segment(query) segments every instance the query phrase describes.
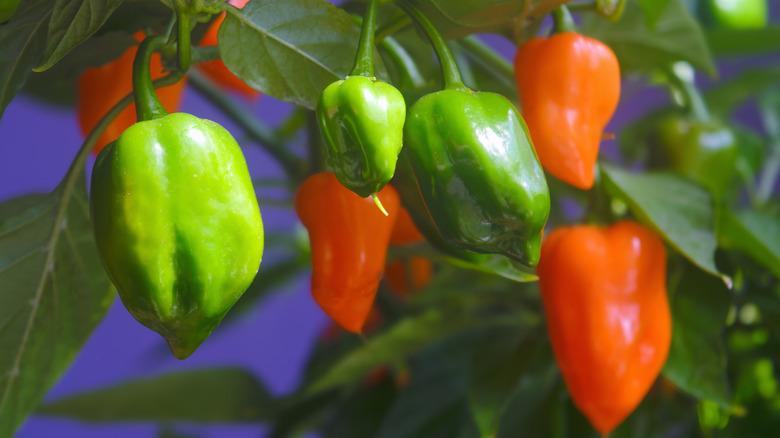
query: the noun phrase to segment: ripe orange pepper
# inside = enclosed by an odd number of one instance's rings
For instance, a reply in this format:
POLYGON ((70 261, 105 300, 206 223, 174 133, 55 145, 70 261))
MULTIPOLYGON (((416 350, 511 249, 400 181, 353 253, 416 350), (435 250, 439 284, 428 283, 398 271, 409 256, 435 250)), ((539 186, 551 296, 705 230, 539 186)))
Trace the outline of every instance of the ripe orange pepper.
POLYGON ((594 180, 594 168, 603 131, 616 109, 620 94, 620 73, 617 59, 611 49, 599 41, 573 32, 562 32, 547 38, 533 38, 521 46, 517 52, 514 61, 515 73, 522 110, 541 164, 552 175, 578 188, 587 189, 592 187, 594 180))
MULTIPOLYGON (((216 83, 223 87, 237 92, 249 98, 254 98, 259 96, 259 92, 249 86, 231 72, 230 72, 221 59, 215 59, 215 60, 204 62, 197 65, 198 70, 199 69, 216 83)), ((218 41, 217 36, 219 28, 224 20, 227 12, 222 12, 212 23, 207 30, 200 42, 200 46, 212 46, 217 45, 218 41)), ((230 0, 228 3, 240 9, 244 7, 249 0, 230 0)))
MULTIPOLYGON (((406 296, 410 290, 417 290, 426 286, 430 281, 433 271, 433 265, 431 261, 422 257, 413 257, 408 260, 396 260, 388 263, 385 269, 385 276, 390 290, 400 297, 406 296)), ((424 237, 415 225, 410 215, 406 209, 401 207, 400 212, 393 228, 390 240, 390 245, 405 245, 425 241, 424 237)))
POLYGON ((296 212, 309 233, 312 258, 312 294, 316 302, 331 318, 348 331, 360 333, 371 308, 384 268, 390 235, 400 207, 400 199, 395 189, 388 185, 376 194, 389 215, 385 217, 370 198, 361 198, 340 184, 333 172, 314 174, 304 181, 297 193, 295 201, 296 212))
MULTIPOLYGON (((88 135, 103 116, 120 100, 132 91, 132 67, 137 47, 131 47, 117 59, 100 67, 86 69, 78 81, 77 115, 83 135, 88 135)), ((93 154, 98 154, 103 147, 118 138, 127 128, 136 123, 136 112, 134 103, 130 103, 107 128, 98 140, 93 150, 93 154)), ((156 90, 158 97, 167 111, 172 113, 177 111, 180 105, 182 94, 187 81, 183 79, 175 84, 156 90)), ((159 54, 153 54, 150 63, 151 76, 153 80, 165 75, 159 54)), ((143 40, 146 35, 141 30, 132 36, 139 42, 143 40)))
POLYGON ((666 289, 666 256, 664 244, 656 233, 634 222, 623 221, 606 228, 583 225, 553 230, 542 245, 540 264, 537 269, 549 334, 556 359, 574 403, 601 435, 607 435, 638 406, 658 376, 666 360, 671 341, 671 318, 666 289))

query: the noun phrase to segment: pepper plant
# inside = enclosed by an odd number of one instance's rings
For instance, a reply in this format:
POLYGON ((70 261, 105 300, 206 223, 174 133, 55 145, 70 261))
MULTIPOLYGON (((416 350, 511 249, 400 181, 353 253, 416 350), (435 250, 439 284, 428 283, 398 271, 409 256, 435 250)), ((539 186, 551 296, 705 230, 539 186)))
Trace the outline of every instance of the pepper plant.
MULTIPOLYGON (((85 138, 58 186, 48 194, 30 194, 0 201, 0 438, 23 434, 28 416, 57 416, 85 422, 144 422, 158 425, 159 436, 211 436, 203 423, 263 424, 269 437, 321 436, 330 438, 565 437, 771 436, 780 420, 780 196, 780 27, 766 1, 602 0, 248 0, 0 0, 0 134, 17 97, 75 109, 85 138), (311 302, 333 319, 311 346, 294 391, 273 395, 256 373, 237 367, 184 368, 207 345, 221 342, 211 331, 263 312, 271 295, 311 272, 311 302), (46 397, 100 323, 117 295, 134 319, 163 336, 178 361, 174 369, 55 399, 46 397), (229 122, 230 130, 191 114, 180 98, 184 88, 194 90, 229 122), (251 110, 257 98, 293 108, 285 120, 271 124, 251 110), (248 175, 244 156, 259 151, 276 175, 248 175), (299 222, 277 229, 265 225, 276 209, 299 222)), ((247 338, 241 345, 265 362, 262 343, 247 338)))

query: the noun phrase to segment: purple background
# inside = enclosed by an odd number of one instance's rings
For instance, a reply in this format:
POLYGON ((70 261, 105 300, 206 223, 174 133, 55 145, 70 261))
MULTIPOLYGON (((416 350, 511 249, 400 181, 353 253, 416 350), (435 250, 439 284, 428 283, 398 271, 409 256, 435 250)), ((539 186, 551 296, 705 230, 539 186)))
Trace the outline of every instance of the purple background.
MULTIPOLYGON (((241 366, 251 371, 267 385, 274 395, 285 395, 295 388, 308 353, 317 335, 329 322, 310 297, 306 274, 265 299, 262 305, 215 333, 188 360, 180 361, 173 358, 158 335, 137 323, 125 310, 118 299, 71 366, 45 398, 50 400, 124 381, 128 379, 184 369, 223 365, 241 366)), ((60 181, 83 140, 73 109, 52 107, 19 95, 8 107, 0 123, 0 201, 26 193, 51 191, 60 181)), ((140 438, 157 437, 158 427, 152 423, 94 425, 63 419, 33 416, 19 429, 16 438, 31 438, 49 436, 95 438, 108 436, 140 438)), ((607 132, 617 132, 621 125, 643 114, 647 109, 667 102, 666 93, 625 83, 622 101, 607 132)), ((217 121, 231 131, 243 146, 241 130, 208 104, 196 91, 190 88, 185 93, 181 111, 217 121)), ((191 432, 204 437, 264 437, 262 425, 228 426, 179 425, 176 431, 191 432)), ((264 96, 258 101, 246 103, 248 110, 270 125, 276 124, 290 112, 292 105, 264 96)), ((272 159, 256 146, 246 144, 244 150, 253 177, 283 177, 281 170, 272 159)), ((297 220, 291 209, 269 208, 260 203, 267 235, 292 226, 297 220)), ((512 44, 497 37, 488 37, 488 41, 510 59, 516 49, 512 44)), ((744 65, 745 61, 720 63, 722 75, 725 79, 744 65)), ((740 111, 741 121, 756 125, 757 116, 754 108, 746 107, 740 111)), ((616 153, 616 141, 603 143, 604 153, 616 153)), ((267 252, 259 273, 273 262, 273 255, 267 252)))

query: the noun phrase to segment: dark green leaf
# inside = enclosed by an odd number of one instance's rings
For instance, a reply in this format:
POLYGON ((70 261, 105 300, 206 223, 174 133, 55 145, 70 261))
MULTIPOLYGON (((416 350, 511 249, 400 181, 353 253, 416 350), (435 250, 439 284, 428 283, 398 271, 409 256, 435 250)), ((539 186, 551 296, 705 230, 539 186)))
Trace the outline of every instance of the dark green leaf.
POLYGON ((40 60, 44 52, 48 20, 51 14, 50 0, 35 0, 27 2, 23 2, 10 21, 0 26, 0 117, 1 119, 5 109, 22 87, 33 68, 40 60))
POLYGON ((86 40, 100 28, 122 2, 124 0, 57 0, 54 6, 49 24, 45 53, 43 61, 35 70, 42 71, 50 68, 74 48, 86 40))
MULTIPOLYGON (((226 19, 220 28, 218 38, 221 56, 227 67, 249 85, 275 98, 314 109, 322 92, 330 83, 344 78, 351 70, 357 45, 360 29, 344 11, 323 0, 252 0, 241 10, 230 8, 226 19)), ((378 77, 386 76, 380 57, 376 56, 375 72, 378 77)))
POLYGON ((297 394, 292 396, 283 402, 278 414, 275 416, 273 428, 267 438, 278 438, 297 437, 319 424, 326 411, 333 406, 331 405, 338 395, 333 391, 326 391, 313 395, 297 394))
POLYGON ((583 27, 584 33, 605 43, 614 51, 620 64, 621 70, 627 72, 646 71, 678 61, 688 61, 694 66, 714 76, 716 70, 711 55, 700 26, 679 0, 669 0, 668 4, 663 10, 654 27, 650 29, 646 23, 646 17, 637 1, 628 1, 622 17, 617 23, 609 24, 602 18, 594 14, 585 17, 583 27))
POLYGON ((722 213, 718 237, 719 243, 722 247, 743 252, 750 256, 757 262, 769 269, 774 275, 780 278, 780 219, 776 215, 755 210, 746 210, 738 213, 727 211, 722 213))
POLYGON ((49 195, 37 195, 20 198, 4 203, 0 208, 0 319, 0 393, 0 437, 10 437, 26 416, 35 409, 49 389, 64 371, 107 311, 115 295, 100 263, 93 236, 84 180, 81 176, 69 190, 62 186, 49 195))
POLYGON ((721 27, 716 28, 708 31, 706 35, 707 41, 715 56, 745 56, 767 54, 780 52, 780 24, 758 29, 732 29, 721 27))
POLYGON ((645 173, 631 173, 605 164, 601 167, 607 189, 613 195, 625 200, 633 214, 640 220, 656 229, 670 245, 691 261, 706 271, 716 275, 720 275, 714 263, 714 255, 717 244, 715 231, 716 227, 712 196, 704 189, 676 174, 651 172, 645 173))
POLYGON ((731 293, 721 279, 709 275, 691 265, 687 265, 672 297, 671 307, 673 318, 673 328, 672 341, 668 359, 662 373, 684 391, 700 399, 710 399, 727 409, 731 407, 731 402, 726 373, 727 357, 723 335, 728 311, 731 304, 731 293))
POLYGON ((322 377, 310 386, 310 392, 315 392, 351 382, 363 375, 378 365, 395 362, 418 351, 427 345, 473 323, 472 319, 465 317, 452 317, 438 311, 432 310, 421 315, 407 318, 402 320, 385 332, 371 338, 364 345, 345 356, 322 377))
POLYGON ((376 433, 385 414, 395 398, 397 391, 394 380, 390 377, 385 379, 367 388, 362 388, 339 407, 337 415, 322 429, 322 438, 361 438, 372 437, 376 433))
POLYGON ((780 81, 780 67, 776 66, 768 68, 744 71, 726 82, 717 85, 708 89, 704 96, 710 111, 725 118, 740 106, 750 99, 761 95, 771 88, 777 86, 780 81))
POLYGON ((478 330, 449 338, 427 350, 414 360, 410 373, 411 379, 408 385, 396 398, 386 415, 374 438, 474 438, 480 436, 477 428, 470 413, 466 397, 469 385, 469 370, 473 362, 474 350, 487 339, 486 332, 478 330))
POLYGON ((413 1, 446 39, 455 39, 477 33, 499 33, 507 36, 511 34, 515 19, 526 12, 527 0, 520 1, 514 0, 462 0, 458 1, 444 0, 415 0, 413 1))
POLYGON ((45 415, 66 416, 92 422, 143 421, 182 421, 199 423, 253 421, 266 420, 274 415, 273 399, 261 382, 248 372, 238 368, 215 368, 211 369, 191 370, 126 382, 115 386, 58 400, 41 407, 38 412, 45 415))

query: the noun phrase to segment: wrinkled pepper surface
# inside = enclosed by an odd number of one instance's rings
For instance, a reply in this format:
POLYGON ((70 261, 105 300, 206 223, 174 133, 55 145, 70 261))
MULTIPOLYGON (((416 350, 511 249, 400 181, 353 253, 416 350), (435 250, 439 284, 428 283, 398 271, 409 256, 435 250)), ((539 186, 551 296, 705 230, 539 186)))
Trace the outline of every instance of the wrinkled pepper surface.
POLYGON ((316 113, 318 122, 326 148, 328 166, 333 169, 339 181, 347 188, 361 197, 370 196, 382 189, 391 179, 395 171, 397 159, 403 145, 403 128, 406 112, 406 105, 402 94, 394 87, 373 77, 374 29, 376 18, 377 0, 371 0, 363 24, 359 48, 354 67, 349 77, 330 84, 321 94, 316 113))
MULTIPOLYGON (((260 95, 259 91, 252 88, 231 72, 220 58, 215 60, 199 63, 196 67, 205 73, 211 79, 220 86, 238 93, 249 98, 254 98, 260 95)), ((203 36, 200 42, 199 46, 213 46, 218 44, 218 30, 225 18, 227 12, 222 12, 210 25, 203 36)), ((231 0, 227 3, 240 9, 244 7, 249 0, 231 0)))
POLYGON ((594 181, 594 169, 604 129, 616 110, 620 94, 620 72, 617 59, 611 49, 599 41, 574 32, 562 32, 547 38, 534 38, 523 44, 517 52, 514 61, 517 84, 522 109, 542 166, 556 178, 581 189, 590 189, 594 181))
POLYGON ((306 179, 300 187, 295 197, 295 208, 299 218, 308 231, 310 240, 312 263, 312 274, 311 285, 313 297, 326 314, 348 331, 360 333, 368 316, 384 270, 387 250, 392 229, 400 208, 400 200, 394 188, 388 185, 376 194, 387 211, 387 217, 377 208, 371 198, 362 198, 345 188, 331 171, 313 175, 306 179))
POLYGON ((718 198, 722 197, 728 188, 735 173, 735 162, 739 154, 734 133, 724 124, 715 120, 699 121, 693 118, 680 115, 670 115, 662 120, 658 125, 657 141, 671 169, 696 181, 708 189, 718 198))
MULTIPOLYGON (((86 69, 78 81, 78 95, 76 112, 82 133, 86 136, 109 110, 124 97, 133 91, 132 84, 132 71, 133 61, 138 49, 137 47, 130 47, 117 59, 100 67, 86 69)), ((135 104, 131 103, 107 128, 97 142, 93 150, 95 154, 99 153, 108 143, 115 140, 129 127, 137 122, 135 104)), ((174 112, 178 110, 186 83, 185 79, 174 84, 157 90, 157 94, 162 104, 168 112, 174 112)), ((159 54, 153 54, 151 60, 151 71, 152 79, 157 79, 165 75, 159 54)), ((144 33, 139 31, 132 36, 139 42, 143 40, 144 33)))
POLYGON ((163 336, 175 357, 183 359, 189 356, 208 336, 252 282, 258 270, 263 251, 263 226, 252 182, 240 147, 229 133, 216 123, 183 113, 167 114, 154 95, 148 71, 148 53, 165 40, 154 37, 142 43, 135 65, 134 80, 141 76, 135 86, 139 120, 99 153, 92 175, 90 201, 97 246, 101 259, 127 310, 140 322, 163 336))
POLYGON ((525 122, 511 102, 499 94, 474 92, 463 85, 456 63, 442 37, 430 22, 411 2, 405 0, 397 3, 422 26, 433 45, 442 66, 445 89, 422 97, 409 109, 404 130, 405 154, 409 161, 423 202, 439 234, 448 245, 457 249, 489 254, 500 254, 530 267, 538 262, 541 243, 541 233, 549 215, 550 199, 545 177, 536 155, 525 122))
POLYGON ((656 233, 634 222, 623 221, 606 228, 585 225, 561 228, 552 231, 544 242, 541 260, 537 270, 549 335, 556 359, 574 403, 598 432, 606 436, 637 407, 657 378, 666 360, 671 341, 671 318, 666 289, 666 257, 664 244, 656 233))

